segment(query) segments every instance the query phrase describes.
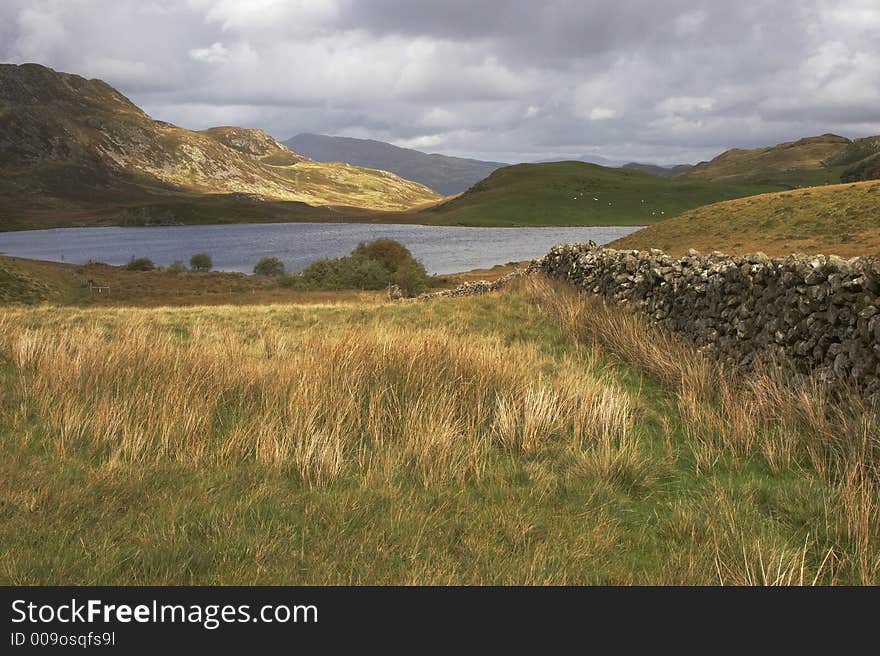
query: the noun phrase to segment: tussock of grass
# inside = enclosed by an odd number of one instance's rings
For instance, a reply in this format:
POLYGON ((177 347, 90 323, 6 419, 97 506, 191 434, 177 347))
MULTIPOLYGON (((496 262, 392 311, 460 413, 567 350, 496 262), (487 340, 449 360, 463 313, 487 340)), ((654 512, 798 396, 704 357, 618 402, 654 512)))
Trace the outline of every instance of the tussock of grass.
POLYGON ((35 439, 25 428, 30 415, 43 418, 41 439, 60 457, 88 451, 105 463, 131 466, 168 460, 187 465, 230 464, 248 460, 272 467, 293 467, 308 485, 323 485, 347 475, 361 481, 413 478, 423 484, 480 479, 495 445, 513 452, 533 452, 551 439, 579 448, 605 436, 627 434, 633 423, 633 408, 625 393, 606 380, 578 372, 567 362, 557 366, 530 344, 505 345, 497 338, 454 335, 443 330, 422 331, 380 327, 328 333, 313 331, 294 334, 265 326, 252 335, 238 335, 200 322, 190 328, 185 341, 145 318, 120 324, 110 332, 100 325, 78 326, 59 334, 53 329, 9 328, 3 345, 20 379, 14 391, 19 409, 12 425, 23 431, 24 439, 35 439))

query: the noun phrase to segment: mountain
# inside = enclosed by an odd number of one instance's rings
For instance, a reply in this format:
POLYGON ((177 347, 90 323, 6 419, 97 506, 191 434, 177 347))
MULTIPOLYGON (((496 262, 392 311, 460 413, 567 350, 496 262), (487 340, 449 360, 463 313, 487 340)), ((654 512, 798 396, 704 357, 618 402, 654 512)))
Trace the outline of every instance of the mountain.
POLYGON ((346 162, 354 165, 389 171, 410 180, 416 181, 444 195, 450 195, 460 193, 505 164, 426 153, 374 140, 303 133, 283 142, 291 149, 320 162, 346 162))
POLYGON ((687 164, 668 166, 663 166, 651 164, 635 162, 631 162, 622 166, 621 168, 641 171, 653 175, 663 177, 671 177, 681 175, 690 171, 694 165, 687 164))
POLYGON ((249 219, 305 218, 334 217, 354 211, 389 211, 409 209, 439 200, 439 196, 424 186, 389 173, 342 164, 318 163, 291 150, 260 130, 224 127, 195 132, 153 119, 107 83, 58 72, 36 64, 0 65, 0 229, 92 223, 210 222, 249 219))
POLYGON ((649 226, 613 243, 614 248, 638 249, 659 248, 678 256, 692 247, 707 253, 713 250, 736 254, 762 251, 769 255, 784 255, 795 252, 835 254, 845 257, 880 253, 880 222, 876 216, 880 205, 880 180, 850 184, 841 184, 772 193, 722 202, 690 210, 674 218, 649 226))
POLYGON ((641 225, 656 222, 697 206, 722 200, 767 192, 766 186, 735 185, 677 178, 664 178, 629 169, 611 168, 575 161, 549 163, 521 164, 501 168, 459 196, 420 211, 416 216, 430 223, 457 225, 505 226, 580 225, 588 226, 617 225, 641 225))

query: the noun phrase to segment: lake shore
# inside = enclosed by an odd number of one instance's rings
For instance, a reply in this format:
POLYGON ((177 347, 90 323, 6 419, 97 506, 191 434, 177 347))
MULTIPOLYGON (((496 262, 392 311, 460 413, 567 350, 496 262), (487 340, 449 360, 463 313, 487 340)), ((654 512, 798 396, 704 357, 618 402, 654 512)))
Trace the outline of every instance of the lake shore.
POLYGON ((76 264, 95 262, 121 266, 132 258, 148 257, 158 266, 167 266, 178 260, 186 263, 194 253, 209 252, 216 270, 249 273, 261 257, 279 257, 290 271, 298 271, 318 258, 346 256, 360 243, 380 239, 392 239, 405 245, 431 274, 445 275, 540 257, 556 244, 593 241, 604 244, 633 232, 637 227, 614 226, 608 227, 524 228, 515 229, 371 224, 283 223, 279 224, 246 224, 219 226, 170 226, 147 229, 115 227, 99 228, 69 228, 38 231, 0 233, 0 255, 76 264))

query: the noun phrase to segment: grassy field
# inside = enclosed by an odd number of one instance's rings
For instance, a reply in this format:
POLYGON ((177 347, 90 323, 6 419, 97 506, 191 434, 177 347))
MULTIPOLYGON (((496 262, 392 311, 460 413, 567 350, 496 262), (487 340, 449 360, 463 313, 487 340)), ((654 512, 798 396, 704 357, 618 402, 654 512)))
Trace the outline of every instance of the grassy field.
POLYGON ((0 582, 8 584, 62 584, 597 583, 791 584, 880 582, 880 498, 877 491, 878 417, 852 399, 836 403, 808 380, 793 387, 773 369, 743 377, 711 363, 692 349, 647 328, 636 316, 614 310, 536 277, 500 294, 401 304, 374 302, 173 308, 8 308, 0 314, 0 582))
MULTIPOLYGON (((125 267, 100 264, 77 265, 0 256, 0 304, 24 304, 51 303, 56 305, 94 307, 141 307, 203 305, 255 305, 277 303, 331 303, 378 300, 385 296, 382 292, 356 291, 339 292, 299 291, 279 286, 277 279, 232 272, 173 272, 163 268, 150 271, 129 271, 125 267)), ((455 284, 451 278, 446 284, 455 284)))
MULTIPOLYGON (((57 305, 85 307, 138 307, 216 305, 259 305, 283 303, 318 303, 325 304, 378 301, 386 298, 386 291, 318 291, 300 290, 280 285, 278 278, 231 272, 194 272, 186 270, 177 272, 164 268, 147 271, 132 271, 123 266, 115 266, 99 263, 80 265, 0 256, 0 305, 49 303, 57 305)), ((468 281, 485 280, 492 281, 525 266, 528 262, 510 262, 489 268, 431 277, 431 290, 448 289, 468 281)))
POLYGON ((503 226, 548 226, 575 225, 594 226, 651 224, 673 216, 685 210, 722 200, 757 194, 779 188, 757 185, 735 185, 704 181, 663 178, 633 170, 608 168, 581 162, 555 162, 540 164, 520 164, 499 169, 463 194, 446 202, 410 215, 420 222, 449 225, 503 226))
POLYGON ((707 252, 717 250, 729 253, 744 253, 762 251, 770 255, 785 255, 793 252, 837 254, 843 256, 872 255, 880 252, 880 180, 812 188, 769 194, 723 202, 695 209, 669 220, 645 228, 612 243, 611 247, 644 249, 659 248, 673 254, 681 254, 691 248, 707 252))

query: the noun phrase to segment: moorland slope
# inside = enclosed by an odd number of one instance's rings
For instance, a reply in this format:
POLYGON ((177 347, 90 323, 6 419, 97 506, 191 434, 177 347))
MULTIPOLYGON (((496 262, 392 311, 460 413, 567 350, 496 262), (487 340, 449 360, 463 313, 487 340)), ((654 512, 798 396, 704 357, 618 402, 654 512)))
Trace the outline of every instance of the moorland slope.
POLYGON ((340 164, 318 163, 295 153, 261 130, 227 127, 195 132, 153 119, 107 83, 58 72, 36 64, 0 65, 0 230, 102 222, 119 224, 174 223, 226 220, 255 216, 335 217, 342 210, 391 211, 408 209, 439 200, 439 196, 424 186, 387 172, 340 164))

